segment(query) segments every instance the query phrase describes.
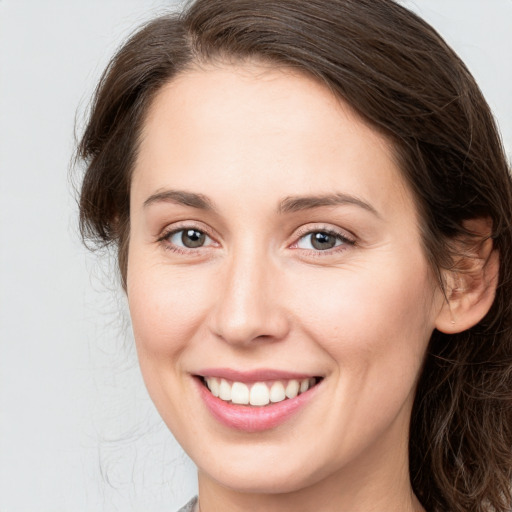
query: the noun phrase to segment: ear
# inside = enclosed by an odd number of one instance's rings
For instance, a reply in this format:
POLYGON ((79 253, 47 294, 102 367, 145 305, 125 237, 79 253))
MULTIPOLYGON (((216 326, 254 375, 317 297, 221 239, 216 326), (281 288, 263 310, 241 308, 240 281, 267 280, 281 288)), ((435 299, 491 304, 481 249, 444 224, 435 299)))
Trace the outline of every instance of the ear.
POLYGON ((499 266, 499 253, 493 246, 492 234, 492 221, 486 217, 464 221, 464 228, 472 234, 461 240, 455 241, 455 254, 459 254, 452 268, 443 272, 445 287, 445 299, 436 319, 435 326, 439 331, 449 334, 461 332, 472 327, 482 320, 491 307, 494 300, 498 280, 499 266))

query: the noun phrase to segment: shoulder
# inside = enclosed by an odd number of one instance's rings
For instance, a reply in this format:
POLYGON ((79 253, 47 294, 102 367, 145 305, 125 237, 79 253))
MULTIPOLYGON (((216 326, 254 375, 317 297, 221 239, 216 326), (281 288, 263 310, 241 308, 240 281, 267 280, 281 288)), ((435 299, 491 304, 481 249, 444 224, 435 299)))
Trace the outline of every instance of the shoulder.
POLYGON ((197 508, 197 504, 198 500, 197 496, 193 498, 189 501, 189 502, 177 511, 178 512, 196 512, 197 508))

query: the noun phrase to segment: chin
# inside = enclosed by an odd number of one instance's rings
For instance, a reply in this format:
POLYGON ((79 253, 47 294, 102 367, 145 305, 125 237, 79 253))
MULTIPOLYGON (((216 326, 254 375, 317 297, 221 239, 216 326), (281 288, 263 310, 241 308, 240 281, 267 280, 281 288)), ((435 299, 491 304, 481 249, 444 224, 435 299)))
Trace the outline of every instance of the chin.
POLYGON ((268 468, 264 469, 249 467, 247 465, 233 466, 217 471, 218 468, 208 471, 208 468, 198 470, 210 479, 215 481, 222 486, 237 492, 251 494, 285 494, 295 492, 310 486, 322 478, 318 475, 315 479, 315 475, 311 473, 311 468, 308 468, 307 475, 304 468, 309 466, 293 467, 275 463, 269 463, 268 468))
POLYGON ((257 446, 245 446, 241 442, 237 447, 235 440, 231 446, 223 446, 219 442, 213 450, 208 451, 206 447, 195 444, 189 454, 198 467, 200 475, 236 492, 260 494, 283 494, 295 492, 316 484, 336 471, 338 464, 324 460, 330 456, 325 453, 319 453, 311 445, 302 450, 292 443, 283 446, 282 441, 278 447, 273 442, 261 443, 257 446))

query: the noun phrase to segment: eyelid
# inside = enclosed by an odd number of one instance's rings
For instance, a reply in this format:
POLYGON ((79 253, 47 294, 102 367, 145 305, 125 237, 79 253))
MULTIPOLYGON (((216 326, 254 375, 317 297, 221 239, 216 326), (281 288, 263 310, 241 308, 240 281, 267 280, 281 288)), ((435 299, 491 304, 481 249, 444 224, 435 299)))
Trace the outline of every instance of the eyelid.
POLYGON ((290 249, 295 250, 307 258, 319 258, 337 255, 346 251, 355 245, 357 240, 355 236, 346 230, 329 224, 316 224, 310 223, 299 228, 293 235, 294 242, 288 246, 290 249), (307 236, 316 233, 325 233, 336 237, 343 242, 331 248, 323 250, 299 247, 300 241, 307 236))
POLYGON ((193 228, 181 228, 176 230, 171 231, 165 238, 167 242, 180 248, 189 250, 200 249, 213 245, 214 243, 213 239, 206 233, 200 230, 193 228), (187 247, 178 243, 174 242, 175 237, 181 233, 183 238, 183 234, 192 231, 201 233, 204 237, 204 244, 200 246, 196 247, 187 247))
POLYGON ((211 247, 220 245, 210 228, 201 222, 192 220, 185 220, 169 224, 157 235, 156 242, 163 245, 168 249, 173 249, 179 252, 188 253, 192 253, 196 251, 202 251, 211 247), (188 229, 200 231, 206 235, 213 243, 196 248, 190 248, 179 246, 170 242, 169 240, 170 236, 188 229))
POLYGON ((310 223, 300 227, 294 232, 293 237, 295 240, 294 244, 301 238, 306 235, 318 232, 323 232, 337 236, 343 239, 352 244, 356 243, 357 239, 355 235, 345 229, 329 224, 324 224, 310 223))
MULTIPOLYGON (((293 242, 287 246, 293 249, 320 254, 323 253, 326 255, 341 250, 345 250, 347 245, 351 246, 356 244, 357 237, 347 230, 331 224, 326 224, 310 223, 302 226, 295 231, 293 235, 293 242), (305 249, 297 247, 299 241, 306 236, 317 232, 323 232, 337 237, 343 240, 344 243, 324 251, 318 250, 305 249)), ((168 248, 174 248, 179 251, 190 253, 200 250, 204 250, 214 246, 221 246, 208 226, 199 221, 189 220, 185 220, 169 224, 157 235, 156 242, 163 244, 168 248), (196 248, 190 248, 182 247, 172 243, 168 240, 170 236, 187 229, 194 229, 203 232, 213 243, 196 248)))
POLYGON ((160 241, 167 237, 171 234, 182 230, 189 229, 194 229, 203 232, 211 238, 213 239, 215 238, 210 227, 199 221, 191 220, 184 220, 182 221, 178 221, 168 224, 163 228, 159 232, 156 236, 157 241, 160 241))

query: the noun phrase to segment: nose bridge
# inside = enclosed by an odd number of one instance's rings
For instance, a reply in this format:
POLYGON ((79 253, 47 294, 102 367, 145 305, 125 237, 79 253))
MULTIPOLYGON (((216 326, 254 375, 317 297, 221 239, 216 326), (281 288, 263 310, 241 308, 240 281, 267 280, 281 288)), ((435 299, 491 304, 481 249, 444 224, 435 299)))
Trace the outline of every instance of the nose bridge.
POLYGON ((219 290, 218 301, 215 310, 213 325, 214 332, 228 343, 235 344, 247 344, 256 339, 276 340, 284 337, 288 329, 288 323, 284 309, 279 303, 275 288, 278 280, 278 268, 266 249, 250 241, 245 242, 231 251, 226 259, 219 290))

